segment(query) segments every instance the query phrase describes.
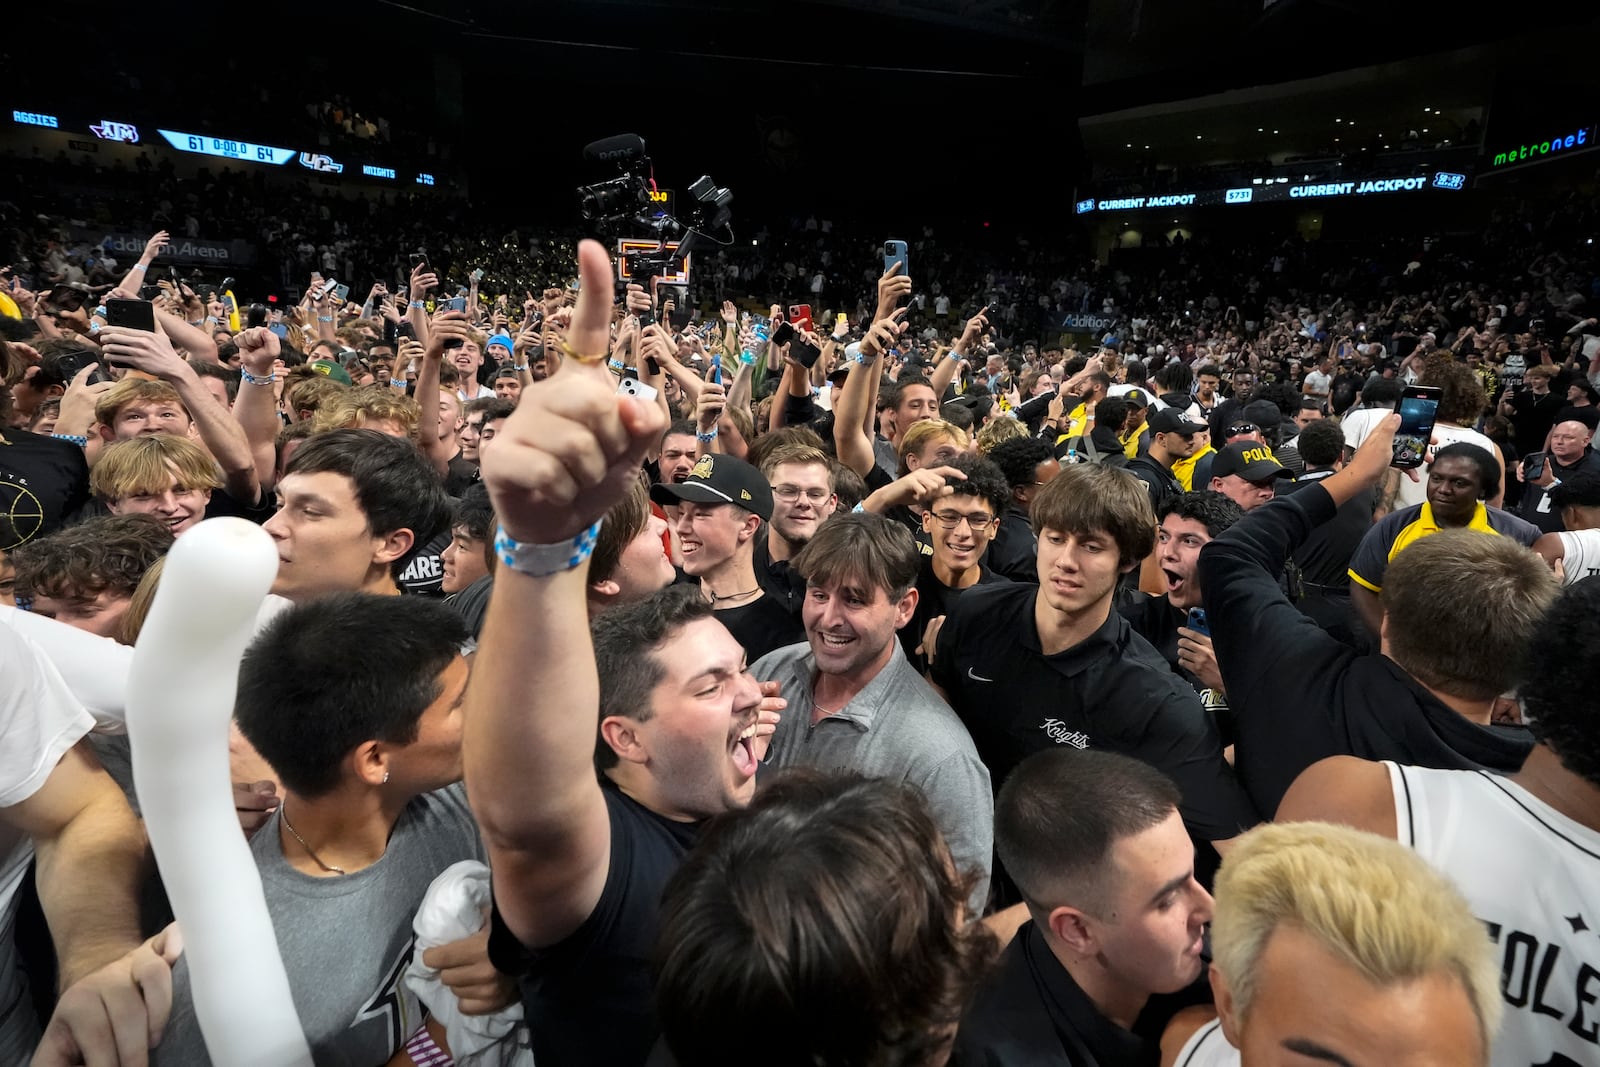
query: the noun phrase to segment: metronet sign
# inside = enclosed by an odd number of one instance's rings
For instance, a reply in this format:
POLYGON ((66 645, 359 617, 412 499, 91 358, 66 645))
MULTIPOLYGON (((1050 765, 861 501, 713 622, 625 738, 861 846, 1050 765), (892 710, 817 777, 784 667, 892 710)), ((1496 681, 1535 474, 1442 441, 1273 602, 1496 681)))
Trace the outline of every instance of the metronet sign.
POLYGON ((1535 141, 1497 152, 1492 156, 1491 167, 1503 167, 1528 162, 1537 162, 1554 153, 1563 152, 1575 152, 1594 148, 1598 145, 1596 125, 1591 125, 1569 131, 1546 140, 1535 141))

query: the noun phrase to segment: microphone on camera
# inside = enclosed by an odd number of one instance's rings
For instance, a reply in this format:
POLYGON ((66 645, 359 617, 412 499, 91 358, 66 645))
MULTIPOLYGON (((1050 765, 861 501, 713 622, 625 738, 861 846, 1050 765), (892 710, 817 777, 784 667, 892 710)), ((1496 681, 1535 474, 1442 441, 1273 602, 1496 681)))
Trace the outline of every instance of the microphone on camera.
POLYGON ((629 162, 645 157, 646 151, 644 139, 635 134, 620 134, 601 139, 586 145, 582 152, 585 160, 603 162, 629 162))

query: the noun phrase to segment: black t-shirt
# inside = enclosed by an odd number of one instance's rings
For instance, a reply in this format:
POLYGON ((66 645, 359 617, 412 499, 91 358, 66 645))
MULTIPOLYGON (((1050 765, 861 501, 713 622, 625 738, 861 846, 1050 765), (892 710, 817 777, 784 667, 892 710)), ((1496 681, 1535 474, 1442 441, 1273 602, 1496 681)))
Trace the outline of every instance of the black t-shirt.
POLYGON ((53 532, 82 508, 89 499, 88 468, 83 449, 76 444, 23 430, 3 429, 0 433, 0 551, 9 551, 26 542, 53 532))
POLYGON ((1155 1067, 1159 1060, 1159 1043, 1118 1026, 1101 1014, 1052 952, 1036 925, 1030 921, 1021 927, 975 995, 959 1025, 950 1060, 951 1067, 1155 1067))
POLYGON ((926 657, 918 654, 915 649, 920 645, 928 623, 938 616, 947 615, 952 606, 969 590, 980 586, 998 583, 1008 583, 1009 579, 994 573, 980 564, 978 581, 972 586, 962 589, 951 588, 939 580, 934 572, 932 556, 927 556, 920 561, 918 578, 915 585, 919 595, 917 606, 912 617, 899 632, 899 638, 907 657, 920 673, 928 667, 926 657))
MULTIPOLYGON (((1300 571, 1304 582, 1316 588, 1308 588, 1308 593, 1349 592, 1348 567, 1351 558, 1372 524, 1379 491, 1372 489, 1361 491, 1341 505, 1333 519, 1316 528, 1294 552, 1291 558, 1300 571)), ((1277 495, 1291 495, 1330 476, 1333 470, 1310 471, 1293 480, 1281 480, 1277 495)))
POLYGON ((0 430, 0 552, 8 552, 23 543, 61 529, 62 523, 75 516, 90 499, 90 467, 78 445, 41 434, 30 434, 25 430, 0 430))
POLYGON ((1159 513, 1162 503, 1172 497, 1180 496, 1183 492, 1182 486, 1171 470, 1146 454, 1138 457, 1126 465, 1125 469, 1137 477, 1144 483, 1152 505, 1152 509, 1159 513))
POLYGON ((1547 457, 1547 466, 1556 481, 1544 488, 1524 481, 1524 493, 1520 508, 1521 516, 1538 527, 1544 533, 1561 532, 1565 529, 1559 508, 1552 506, 1549 493, 1556 483, 1579 473, 1600 474, 1600 455, 1592 450, 1585 450, 1581 457, 1570 466, 1558 463, 1553 453, 1547 457))
POLYGON ((464 458, 459 450, 456 455, 447 463, 447 472, 444 483, 445 492, 452 497, 458 498, 463 497, 470 487, 480 480, 480 469, 478 463, 464 458))
POLYGON ((452 531, 447 528, 425 543, 409 557, 396 583, 404 594, 437 597, 443 596, 442 586, 443 570, 441 555, 452 539, 452 531))
POLYGON ((715 618, 724 625, 746 651, 748 662, 752 663, 769 652, 805 640, 804 628, 798 616, 792 614, 784 602, 764 594, 748 603, 715 610, 715 618))
POLYGON ((775 560, 771 559, 769 539, 770 528, 764 524, 757 534, 754 542, 753 563, 757 581, 766 595, 784 604, 791 614, 798 618, 801 614, 806 586, 804 579, 793 569, 789 560, 775 560))
POLYGON ((243 504, 223 489, 215 489, 212 493, 205 511, 205 520, 220 517, 240 517, 257 524, 263 524, 277 512, 277 504, 270 493, 261 494, 261 499, 253 506, 243 504))
POLYGON ((1509 397, 1514 412, 1511 418, 1513 426, 1517 451, 1523 455, 1542 449, 1547 435, 1554 424, 1557 414, 1566 406, 1564 399, 1551 391, 1537 397, 1530 389, 1525 388, 1509 397))
POLYGON ((1114 610, 1096 633, 1067 651, 1044 655, 1033 616, 1038 587, 1024 584, 998 584, 970 589, 947 616, 939 634, 932 676, 967 727, 996 785, 1026 756, 1056 745, 1103 749, 1137 757, 1173 777, 1183 794, 1181 812, 1192 836, 1207 841, 1230 839, 1260 820, 1223 757, 1220 735, 1190 686, 1171 672, 1165 659, 1114 610))
POLYGON ((634 1067, 645 1062, 660 1030, 653 1013, 653 983, 650 966, 660 922, 660 902, 665 886, 699 836, 701 824, 677 822, 658 815, 629 798, 602 775, 601 784, 610 820, 611 852, 605 885, 591 915, 563 942, 533 950, 521 944, 503 922, 497 906, 492 912, 489 957, 497 971, 517 979, 539 1067, 634 1067))
POLYGON ((1012 503, 1001 516, 999 526, 989 545, 985 564, 986 569, 1012 581, 1038 584, 1037 559, 1037 540, 1032 530, 1029 517, 1026 511, 1012 503))

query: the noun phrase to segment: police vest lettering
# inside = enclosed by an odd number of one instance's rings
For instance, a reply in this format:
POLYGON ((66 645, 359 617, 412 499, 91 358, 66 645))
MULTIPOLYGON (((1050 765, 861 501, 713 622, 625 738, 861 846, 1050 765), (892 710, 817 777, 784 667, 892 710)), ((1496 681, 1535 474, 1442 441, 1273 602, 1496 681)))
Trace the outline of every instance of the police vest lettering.
POLYGON ((442 563, 438 555, 426 555, 415 558, 400 577, 400 582, 413 582, 430 580, 442 577, 442 563))

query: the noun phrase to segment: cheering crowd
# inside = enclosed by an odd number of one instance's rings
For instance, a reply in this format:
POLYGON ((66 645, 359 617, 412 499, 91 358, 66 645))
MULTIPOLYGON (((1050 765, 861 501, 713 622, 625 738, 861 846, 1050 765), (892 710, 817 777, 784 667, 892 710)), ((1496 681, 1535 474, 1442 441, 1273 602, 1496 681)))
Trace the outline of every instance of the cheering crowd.
POLYGON ((976 269, 927 231, 897 260, 806 218, 746 258, 704 256, 694 290, 621 283, 603 245, 574 243, 570 268, 476 276, 416 248, 405 263, 294 260, 304 298, 276 309, 160 270, 167 233, 91 280, 80 249, 34 233, 7 274, 1 336, 0 605, 0 1064, 209 1063, 184 941, 148 852, 125 728, 128 666, 173 545, 208 517, 258 522, 277 548, 277 574, 240 669, 229 772, 296 1009, 318 1064, 1185 1064, 1262 1063, 1579 1064, 1600 1057, 1600 694, 1592 651, 1600 635, 1600 405, 1600 268, 1577 234, 1593 202, 1516 207, 1489 238, 1349 251, 1287 242, 1247 251, 1183 243, 1103 267, 1068 269, 1028 255, 976 269), (1438 389, 1437 422, 1421 465, 1395 467, 1396 401, 1411 384, 1438 389), (493 887, 459 930, 423 935, 461 863, 493 887), (1115 323, 1084 338, 1039 328, 1085 310, 1115 323))

